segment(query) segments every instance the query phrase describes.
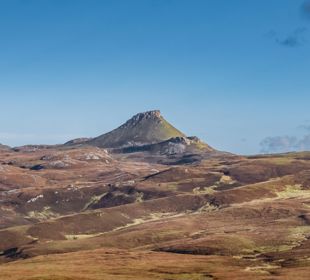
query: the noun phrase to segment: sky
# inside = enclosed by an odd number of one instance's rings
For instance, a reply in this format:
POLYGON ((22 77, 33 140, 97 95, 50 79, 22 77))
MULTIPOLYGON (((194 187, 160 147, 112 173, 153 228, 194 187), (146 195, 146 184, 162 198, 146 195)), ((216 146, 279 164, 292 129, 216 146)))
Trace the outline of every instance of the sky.
POLYGON ((195 135, 217 149, 242 154, 250 154, 310 149, 310 80, 309 76, 310 60, 310 1, 295 0, 81 0, 0 0, 0 143, 16 146, 27 144, 49 144, 62 143, 76 137, 94 137, 117 127, 136 113, 159 108, 166 119, 189 136, 195 135))

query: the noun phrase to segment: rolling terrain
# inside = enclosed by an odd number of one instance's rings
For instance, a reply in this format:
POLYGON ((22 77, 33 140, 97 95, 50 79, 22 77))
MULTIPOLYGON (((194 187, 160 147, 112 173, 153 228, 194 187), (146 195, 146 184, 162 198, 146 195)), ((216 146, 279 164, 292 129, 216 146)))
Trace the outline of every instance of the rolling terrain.
POLYGON ((50 146, 38 145, 13 148, 0 146, 0 279, 17 280, 83 280, 116 279, 254 279, 270 280, 283 279, 310 279, 310 152, 251 156, 246 157, 218 151, 195 137, 189 137, 175 128, 163 118, 158 110, 138 114, 115 130, 93 139, 87 138, 76 139, 61 145, 50 146))

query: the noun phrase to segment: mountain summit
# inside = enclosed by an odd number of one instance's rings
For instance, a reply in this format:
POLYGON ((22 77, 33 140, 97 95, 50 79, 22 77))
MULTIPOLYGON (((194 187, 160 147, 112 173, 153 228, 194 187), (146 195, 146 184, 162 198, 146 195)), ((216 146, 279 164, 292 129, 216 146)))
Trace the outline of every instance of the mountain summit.
POLYGON ((154 110, 135 115, 124 124, 112 131, 90 140, 87 144, 93 145, 99 147, 110 148, 114 148, 135 146, 139 146, 143 145, 156 143, 160 142, 176 137, 185 137, 185 135, 174 127, 168 122, 164 119, 159 110, 154 110))

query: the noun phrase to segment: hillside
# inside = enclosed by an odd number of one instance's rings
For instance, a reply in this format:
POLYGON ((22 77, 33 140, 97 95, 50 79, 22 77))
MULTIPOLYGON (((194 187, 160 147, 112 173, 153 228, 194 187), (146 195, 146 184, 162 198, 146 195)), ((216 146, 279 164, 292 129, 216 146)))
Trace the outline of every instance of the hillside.
POLYGON ((1 280, 64 280, 141 279, 171 279, 222 280, 241 279, 278 280, 286 279, 309 280, 310 271, 310 152, 242 157, 217 151, 195 137, 175 136, 158 137, 158 129, 162 130, 163 121, 157 112, 139 114, 113 133, 120 135, 114 147, 106 149, 85 143, 93 140, 83 138, 75 140, 66 145, 32 145, 10 149, 0 149, 0 260, 1 280), (140 131, 140 141, 128 145, 132 132, 128 127, 138 129, 147 125, 152 128, 147 132, 148 138, 140 131))
POLYGON ((131 146, 138 146, 142 145, 155 143, 167 140, 174 137, 181 137, 186 136, 174 127, 162 117, 160 111, 148 111, 150 112, 140 113, 134 116, 124 124, 112 131, 95 138, 89 141, 88 144, 99 147, 110 148, 117 148, 131 146))

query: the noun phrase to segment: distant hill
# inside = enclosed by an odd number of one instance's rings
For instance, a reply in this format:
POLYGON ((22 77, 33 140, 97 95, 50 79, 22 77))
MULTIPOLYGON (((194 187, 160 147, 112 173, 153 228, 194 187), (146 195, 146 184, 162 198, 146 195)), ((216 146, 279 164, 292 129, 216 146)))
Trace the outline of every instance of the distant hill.
POLYGON ((108 148, 116 148, 136 146, 140 146, 148 144, 152 144, 160 142, 167 140, 171 138, 180 137, 185 137, 185 134, 180 131, 174 127, 167 121, 163 118, 159 110, 155 110, 137 114, 134 116, 124 124, 112 131, 90 140, 86 143, 94 146, 108 148))
POLYGON ((83 137, 85 138, 77 138, 69 141, 64 144, 66 145, 79 145, 84 144, 90 141, 93 138, 89 138, 83 137))
POLYGON ((4 145, 0 143, 0 150, 5 150, 10 149, 10 147, 6 145, 4 145))

